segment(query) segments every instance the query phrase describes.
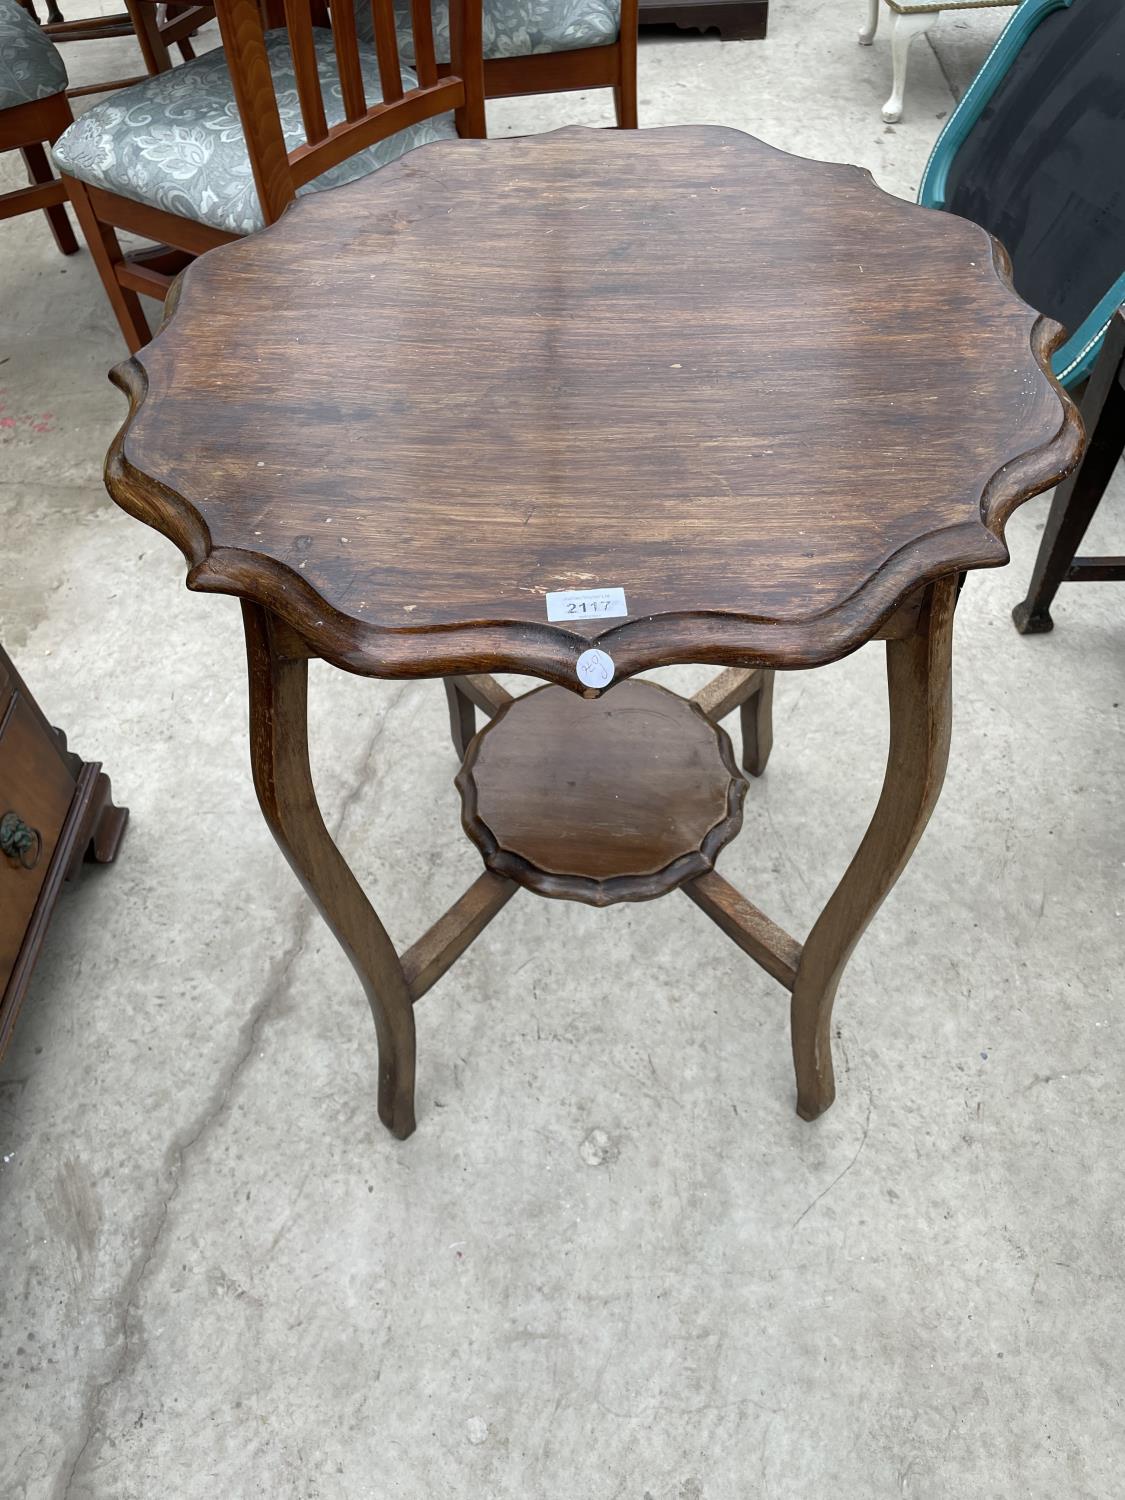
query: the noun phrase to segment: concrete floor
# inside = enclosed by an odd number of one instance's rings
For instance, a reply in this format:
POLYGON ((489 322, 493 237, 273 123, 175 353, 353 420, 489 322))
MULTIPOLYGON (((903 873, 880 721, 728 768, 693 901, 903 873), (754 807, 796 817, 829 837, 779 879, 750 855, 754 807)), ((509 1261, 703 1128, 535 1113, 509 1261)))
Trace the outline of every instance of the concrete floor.
MULTIPOLYGON (((916 858, 855 955, 837 1004, 840 1100, 814 1127, 794 1116, 784 995, 685 900, 596 911, 519 896, 420 1008, 419 1132, 397 1145, 374 1116, 375 1045, 360 988, 268 838, 249 783, 238 606, 185 592, 179 554, 107 502, 98 470, 123 406, 104 374, 123 351, 87 256, 60 260, 39 218, 0 226, 0 635, 45 706, 85 757, 102 757, 133 817, 117 866, 92 871, 62 905, 0 1079, 0 1495, 26 1500, 463 1500, 800 1500, 829 1493, 851 1500, 1109 1500, 1123 1493, 1122 945, 1125 886, 1122 594, 1107 585, 1063 592, 1053 637, 1020 640, 1007 618, 1030 570, 1047 501, 1032 502, 1011 522, 1012 567, 970 580, 958 618, 954 750, 945 794, 916 858)), ((776 0, 767 43, 668 38, 642 47, 643 123, 708 120, 740 126, 805 154, 863 162, 891 191, 913 194, 932 139, 1004 17, 944 20, 915 50, 904 124, 884 128, 889 46, 856 47, 862 4, 776 0)), ((364 682, 314 670, 315 757, 326 815, 400 943, 411 941, 478 870, 461 832, 440 689, 364 682)), ((776 752, 723 869, 792 932, 804 933, 851 854, 878 792, 885 737, 881 654, 877 648, 778 684, 776 752)), ((571 98, 497 108, 496 130, 609 119, 605 100, 571 98)), ((1097 550, 1125 550, 1119 490, 1098 525, 1097 550)), ((70 48, 81 78, 103 66, 105 50, 70 48)))

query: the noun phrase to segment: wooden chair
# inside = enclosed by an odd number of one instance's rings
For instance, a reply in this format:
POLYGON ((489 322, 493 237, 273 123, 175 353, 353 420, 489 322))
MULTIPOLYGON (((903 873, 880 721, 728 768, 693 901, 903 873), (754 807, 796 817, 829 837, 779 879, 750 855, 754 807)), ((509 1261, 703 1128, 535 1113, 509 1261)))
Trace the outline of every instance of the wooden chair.
POLYGON ((19 149, 27 166, 32 185, 0 195, 0 220, 39 209, 44 210, 60 252, 73 255, 79 247, 65 209, 66 191, 64 184, 53 176, 43 143, 53 143, 74 120, 66 94, 67 73, 58 49, 14 0, 0 0, 0 151, 19 149))
MULTIPOLYGON (((493 98, 606 87, 613 89, 618 126, 625 128, 637 127, 636 67, 637 58, 638 0, 484 0, 482 27, 485 94, 493 98)), ((432 0, 432 21, 440 73, 449 67, 449 0, 432 0)), ((411 0, 395 0, 400 43, 404 58, 411 62, 411 0)), ((361 34, 371 41, 366 0, 352 0, 361 34)))
MULTIPOLYGON (((172 65, 169 48, 175 45, 185 61, 195 57, 190 39, 205 22, 215 19, 213 4, 157 4, 155 0, 125 0, 125 11, 66 21, 55 0, 47 0, 47 19, 41 29, 57 43, 136 37, 145 66, 145 74, 69 87, 67 93, 70 98, 111 91, 141 81, 146 76, 168 70, 172 65)), ((18 0, 33 19, 38 19, 34 0, 18 0)))
POLYGON ((314 26, 314 0, 286 0, 286 26, 266 32, 256 0, 217 0, 216 7, 224 48, 129 88, 85 113, 56 144, 55 157, 130 350, 136 352, 151 336, 137 293, 164 299, 175 273, 194 256, 277 220, 297 194, 343 184, 365 175, 419 145, 456 134, 484 136, 479 0, 455 0, 454 72, 439 80, 427 7, 415 0, 416 75, 400 65, 391 0, 371 0, 377 43, 370 49, 358 40, 351 9, 339 6, 332 29, 314 26), (157 242, 156 250, 126 257, 115 233, 120 228, 157 242))
POLYGON ((1046 633, 1054 628, 1049 608, 1062 582, 1125 581, 1125 556, 1075 556, 1125 449, 1125 309, 1115 313, 1080 405, 1089 444, 1081 464, 1055 491, 1027 596, 1012 612, 1017 630, 1022 634, 1046 633))
POLYGON ((1024 0, 935 143, 919 192, 919 203, 967 217, 991 231, 1010 253, 1014 285, 1028 303, 1060 322, 1071 335, 1052 358, 1054 373, 1071 390, 1086 381, 1114 312, 1125 302, 1125 200, 1121 193, 1121 165, 1125 158, 1125 7, 1117 0, 1024 0))

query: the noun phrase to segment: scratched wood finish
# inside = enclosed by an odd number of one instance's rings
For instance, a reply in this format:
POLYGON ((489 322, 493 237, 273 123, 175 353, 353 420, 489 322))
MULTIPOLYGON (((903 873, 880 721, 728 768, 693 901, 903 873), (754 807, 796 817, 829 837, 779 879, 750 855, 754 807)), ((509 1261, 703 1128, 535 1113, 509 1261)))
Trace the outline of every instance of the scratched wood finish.
POLYGON ((472 743, 456 781, 463 798, 463 825, 492 870, 543 895, 603 906, 619 901, 653 899, 708 871, 721 848, 738 832, 746 784, 737 771, 729 738, 692 703, 651 682, 627 681, 592 703, 554 687, 539 688, 506 706, 472 743))
POLYGON ((676 661, 806 667, 840 656, 870 637, 917 585, 952 571, 1006 561, 1003 526, 1014 505, 1056 481, 1078 459, 1081 423, 1045 366, 1060 333, 1011 291, 994 241, 970 223, 885 196, 862 170, 802 160, 723 127, 681 127, 635 133, 573 129, 526 139, 448 142, 422 148, 357 184, 295 204, 279 224, 189 267, 176 313, 149 347, 117 372, 134 410, 108 461, 108 484, 118 502, 177 541, 190 561, 190 587, 247 596, 284 615, 320 657, 385 677, 502 670, 526 671, 575 687, 575 657, 597 637, 624 675, 676 661), (542 601, 547 590, 623 586, 628 619, 549 626, 542 601), (745 272, 732 291, 730 264, 745 272))

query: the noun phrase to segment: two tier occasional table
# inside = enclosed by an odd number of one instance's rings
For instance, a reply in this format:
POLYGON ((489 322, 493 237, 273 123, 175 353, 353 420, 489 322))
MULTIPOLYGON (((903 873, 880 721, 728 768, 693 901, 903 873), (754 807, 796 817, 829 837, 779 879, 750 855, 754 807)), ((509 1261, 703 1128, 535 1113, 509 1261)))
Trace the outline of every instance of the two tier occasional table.
POLYGON ((790 992, 798 1113, 813 1120, 834 1098, 829 1021, 838 981, 855 943, 908 860, 940 792, 950 736, 950 633, 962 573, 1007 561, 1002 528, 1016 505, 1066 474, 1080 456, 1081 423, 1047 369, 1060 332, 1010 290, 1004 254, 981 228, 883 195, 864 171, 795 158, 730 129, 692 127, 630 133, 572 129, 534 138, 427 145, 354 185, 300 200, 277 225, 195 262, 158 337, 114 374, 132 408, 106 464, 112 497, 182 548, 192 589, 241 597, 249 652, 251 761, 260 804, 281 848, 349 955, 370 999, 379 1046, 379 1116, 401 1138, 414 1130, 415 1005, 518 888, 598 905, 683 891, 790 992), (406 953, 399 955, 321 820, 309 771, 305 688, 310 657, 368 677, 446 679, 465 828, 483 855, 482 876, 406 953), (720 720, 740 708, 745 769, 760 774, 769 752, 773 672, 827 664, 876 638, 887 642, 891 730, 884 790, 859 850, 803 945, 786 934, 714 871, 715 857, 738 830, 746 784, 720 720), (635 675, 677 662, 725 668, 691 702, 635 675), (513 700, 488 673, 531 674, 547 684, 513 700))

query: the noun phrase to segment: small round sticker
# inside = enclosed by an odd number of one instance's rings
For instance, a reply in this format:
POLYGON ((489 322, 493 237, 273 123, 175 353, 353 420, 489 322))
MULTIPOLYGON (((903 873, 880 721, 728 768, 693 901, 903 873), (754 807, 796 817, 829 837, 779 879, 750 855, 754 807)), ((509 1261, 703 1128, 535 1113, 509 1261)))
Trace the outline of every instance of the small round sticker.
POLYGON ((613 660, 607 653, 594 647, 583 652, 577 659, 576 668, 578 679, 587 687, 598 689, 606 687, 613 680, 615 669, 613 660))

